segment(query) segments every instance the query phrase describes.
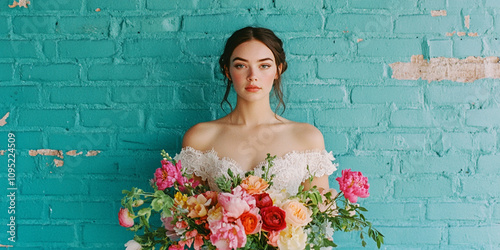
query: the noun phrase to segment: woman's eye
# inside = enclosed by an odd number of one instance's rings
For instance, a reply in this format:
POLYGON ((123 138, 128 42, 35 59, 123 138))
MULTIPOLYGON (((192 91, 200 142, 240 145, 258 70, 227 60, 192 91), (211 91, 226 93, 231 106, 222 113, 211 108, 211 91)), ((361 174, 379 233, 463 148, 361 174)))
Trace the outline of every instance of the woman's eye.
POLYGON ((262 68, 266 69, 271 67, 271 65, 261 65, 262 68))
POLYGON ((244 67, 244 65, 240 64, 238 64, 234 66, 235 68, 239 69, 244 67))

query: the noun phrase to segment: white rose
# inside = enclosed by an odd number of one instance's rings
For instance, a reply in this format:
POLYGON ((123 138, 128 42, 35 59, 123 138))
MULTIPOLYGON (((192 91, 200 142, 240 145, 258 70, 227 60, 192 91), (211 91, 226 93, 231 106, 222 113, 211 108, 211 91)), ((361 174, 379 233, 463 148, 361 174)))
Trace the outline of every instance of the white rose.
POLYGON ((128 241, 125 245, 126 249, 127 250, 141 250, 142 248, 142 246, 137 242, 133 240, 128 241))
POLYGON ((307 236, 302 227, 297 227, 289 225, 287 225, 287 227, 283 230, 280 233, 278 241, 278 248, 281 250, 290 250, 305 249, 306 246, 307 236))

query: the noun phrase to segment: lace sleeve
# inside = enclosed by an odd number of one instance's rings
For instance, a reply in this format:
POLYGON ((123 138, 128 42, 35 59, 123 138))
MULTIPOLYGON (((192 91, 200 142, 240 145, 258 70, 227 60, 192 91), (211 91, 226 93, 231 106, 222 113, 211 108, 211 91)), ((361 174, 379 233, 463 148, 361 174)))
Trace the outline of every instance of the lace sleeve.
MULTIPOLYGON (((337 168, 338 164, 331 162, 335 160, 335 159, 332 153, 325 150, 309 154, 308 153, 306 161, 309 168, 310 174, 315 177, 320 177, 326 175, 331 175, 337 168)), ((308 178, 306 178, 302 181, 304 181, 308 178)))
POLYGON ((173 158, 177 161, 181 160, 182 168, 183 172, 187 174, 193 174, 199 177, 204 181, 209 177, 208 167, 212 165, 211 158, 207 154, 190 147, 186 147, 181 150, 182 151, 173 158))

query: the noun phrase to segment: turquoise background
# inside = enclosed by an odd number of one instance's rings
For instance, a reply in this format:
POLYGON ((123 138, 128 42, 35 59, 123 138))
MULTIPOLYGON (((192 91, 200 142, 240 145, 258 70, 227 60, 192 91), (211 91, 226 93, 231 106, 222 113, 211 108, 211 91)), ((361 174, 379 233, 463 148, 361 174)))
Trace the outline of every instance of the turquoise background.
MULTIPOLYGON (((8 8, 12 1, 0 0, 0 118, 10 111, 6 126, 0 127, 0 150, 8 150, 8 132, 16 135, 16 216, 17 236, 14 249, 120 249, 133 235, 117 225, 117 213, 120 207, 121 190, 136 186, 146 188, 155 168, 159 167, 160 150, 165 149, 173 155, 180 150, 182 135, 192 125, 225 115, 219 106, 224 89, 217 62, 225 40, 233 31, 248 25, 264 26, 274 30, 283 40, 290 67, 283 77, 287 108, 284 117, 313 124, 323 132, 327 149, 334 152, 341 169, 348 168, 362 172, 369 177, 371 196, 361 202, 370 210, 366 215, 386 237, 385 249, 500 249, 500 91, 499 80, 484 79, 469 83, 446 81, 434 82, 391 79, 391 62, 409 62, 412 55, 422 54, 426 59, 442 56, 462 59, 468 56, 500 56, 500 0, 261 0, 249 1, 209 0, 129 0, 113 1, 91 0, 32 0, 28 8, 8 8), (65 156, 30 156, 28 151, 39 149, 61 150, 65 156), (478 32, 478 37, 445 36, 447 32, 478 32), (431 17, 431 10, 447 10, 446 17, 431 17), (470 28, 465 27, 464 18, 469 14, 471 18, 470 28), (53 159, 64 160, 64 166, 56 167, 53 159), (101 151, 97 156, 86 156, 87 151, 101 151), (75 156, 66 155, 72 149, 83 154, 75 156)), ((8 216, 7 177, 8 151, 0 157, 0 244, 9 245, 7 230, 8 216)), ((335 239, 342 249, 362 248, 357 235, 337 233, 335 239)), ((331 186, 338 187, 335 179, 340 171, 331 176, 331 186)))

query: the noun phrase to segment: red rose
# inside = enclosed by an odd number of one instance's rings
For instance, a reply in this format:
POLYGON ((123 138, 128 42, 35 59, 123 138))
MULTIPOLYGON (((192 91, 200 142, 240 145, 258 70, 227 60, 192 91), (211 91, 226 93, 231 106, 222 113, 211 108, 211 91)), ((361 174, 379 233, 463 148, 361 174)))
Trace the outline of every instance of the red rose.
POLYGON ((262 221, 263 221, 262 229, 269 232, 272 231, 278 231, 282 230, 286 227, 286 223, 285 219, 286 215, 285 211, 278 207, 274 206, 268 206, 270 207, 265 207, 260 210, 261 212, 262 221))
POLYGON ((259 209, 260 208, 268 207, 273 205, 273 202, 271 198, 268 193, 264 193, 260 194, 256 194, 252 196, 256 199, 256 205, 259 209))

